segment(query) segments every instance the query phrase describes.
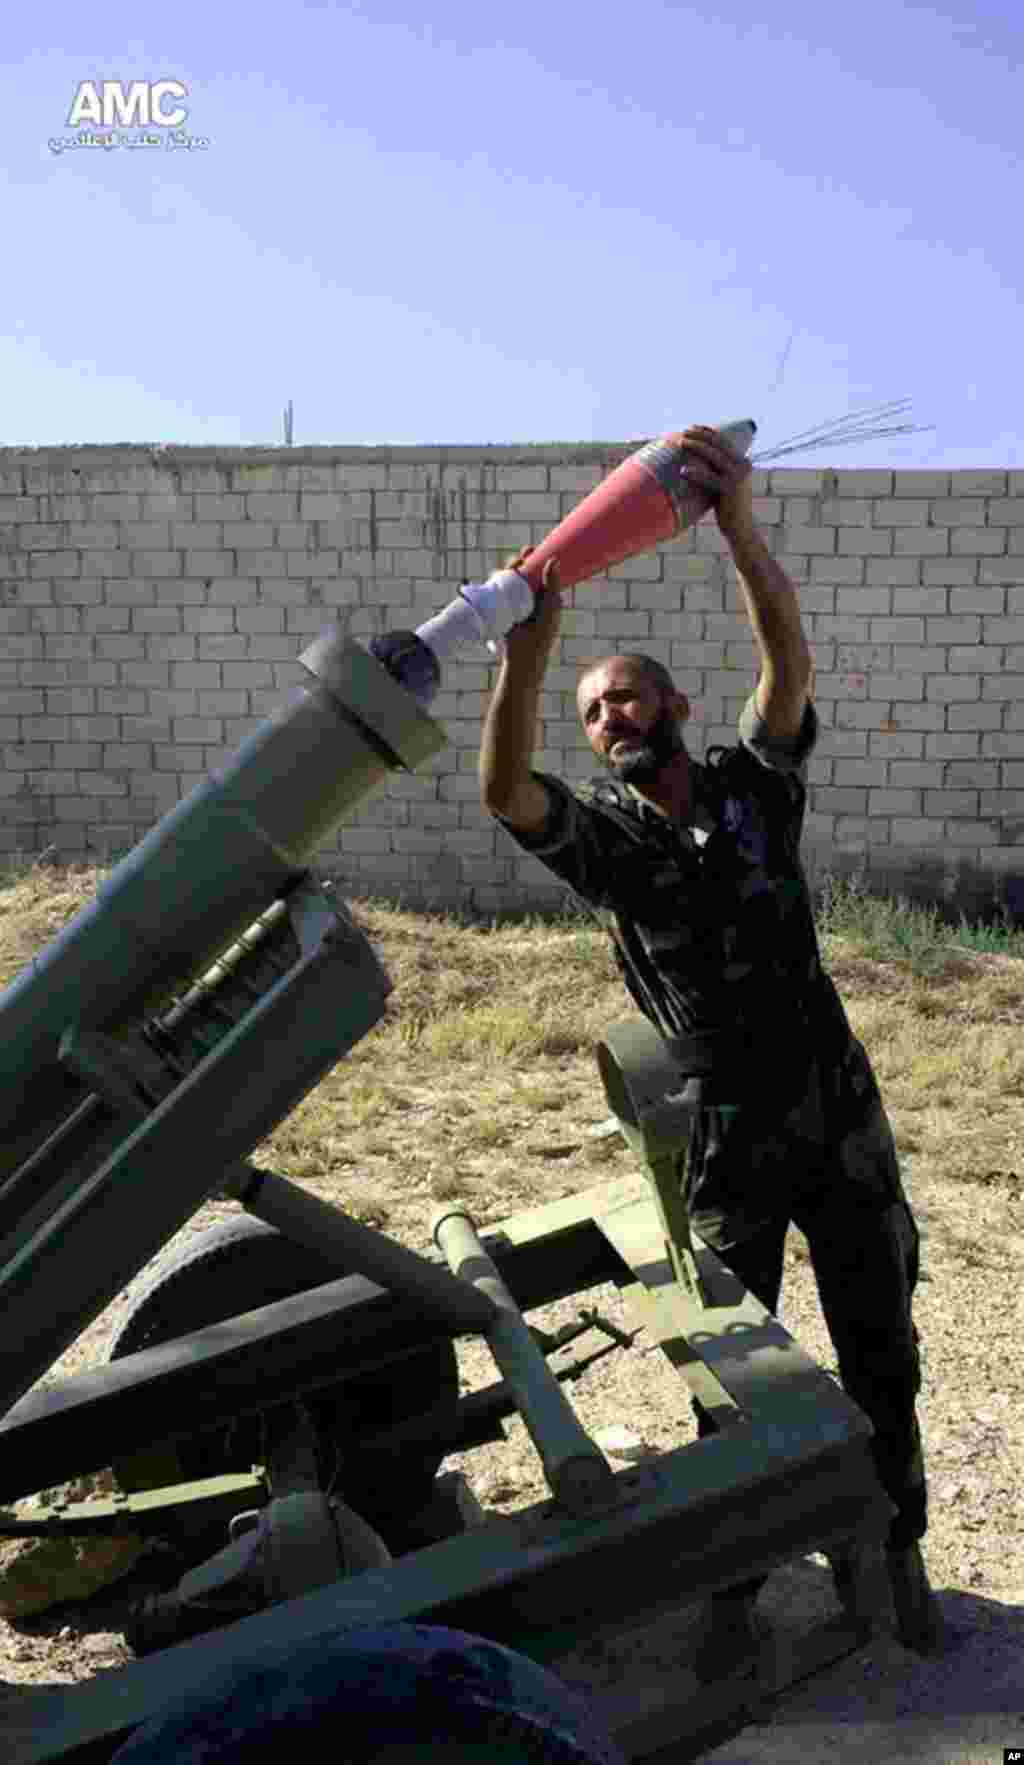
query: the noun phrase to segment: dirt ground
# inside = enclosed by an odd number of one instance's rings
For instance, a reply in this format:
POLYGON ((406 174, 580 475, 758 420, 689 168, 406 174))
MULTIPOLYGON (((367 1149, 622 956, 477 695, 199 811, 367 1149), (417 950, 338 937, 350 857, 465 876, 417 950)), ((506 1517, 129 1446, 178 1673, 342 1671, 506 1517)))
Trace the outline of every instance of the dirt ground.
MULTIPOLYGON (((997 1147, 965 1143, 962 1113, 928 1137, 942 1096, 903 1096, 898 1066, 906 1025, 891 1048, 891 1087, 880 1055, 877 1067, 897 1133, 906 1186, 923 1235, 923 1271, 915 1309, 925 1357, 920 1407, 933 1505, 926 1560, 951 1630, 951 1649, 941 1661, 921 1662, 887 1636, 787 1696, 758 1724, 708 1755, 720 1765, 789 1765, 789 1761, 929 1761, 933 1765, 990 1765, 1004 1746, 1024 1744, 1024 1502, 1020 1475, 1024 1430, 1020 1272, 1024 1250, 1024 1161, 1019 1068, 1015 1070, 997 1147)), ((386 1110, 366 1119, 359 1142, 336 1140, 317 1169, 290 1169, 313 1190, 417 1247, 426 1245, 429 1215, 440 1197, 468 1192, 480 1225, 490 1225, 523 1207, 630 1173, 633 1161, 617 1136, 593 1136, 607 1111, 589 1049, 573 1048, 546 1056, 547 1103, 534 1066, 532 1101, 513 1089, 490 1099, 504 1110, 509 1132, 458 1142, 457 1123, 466 1112, 466 1077, 455 1068, 424 1092, 417 1048, 388 1057, 388 1083, 404 1089, 402 1126, 407 1155, 396 1172, 386 1110), (430 1145, 429 1129, 441 1111, 448 1139, 430 1145)), ((116 1670, 132 1658, 118 1631, 127 1605, 148 1582, 145 1557, 128 1578, 86 1602, 0 1626, 0 1688, 8 1697, 116 1670)), ((667 1452, 695 1435, 685 1384, 641 1333, 629 1350, 610 1354, 570 1387, 576 1410, 588 1431, 626 1427, 643 1455, 667 1452)), ((683 1608, 654 1629, 596 1647, 565 1663, 566 1677, 596 1686, 679 1673, 694 1616, 683 1608)), ((546 1497, 538 1460, 520 1422, 506 1423, 507 1441, 447 1460, 446 1469, 463 1468, 484 1507, 508 1513, 546 1497)), ((788 1245, 781 1319, 806 1352, 830 1369, 834 1364, 803 1239, 794 1229, 788 1245)), ((761 1600, 773 1623, 792 1626, 833 1607, 826 1570, 812 1559, 775 1575, 761 1600)), ((43 1385, 102 1362, 142 1280, 141 1274, 56 1363, 43 1385)), ((998 992, 999 1010, 981 1016, 1016 1038, 1024 992, 1024 964, 993 955, 976 961, 998 992)), ((611 1286, 531 1315, 547 1329, 573 1318, 585 1302, 626 1328, 621 1296, 611 1286)), ((320 1086, 359 1091, 381 1049, 372 1036, 320 1086)), ((885 987, 863 973, 865 1007, 859 1027, 853 966, 851 1017, 876 1057, 867 1029, 882 1022, 885 987)), ((486 1384, 496 1375, 482 1344, 459 1348, 464 1388, 486 1384)), ((289 1172, 288 1146, 310 1137, 303 1106, 269 1143, 279 1169, 289 1172)), ((970 1011, 949 1053, 948 1070, 970 1085, 970 1011)), ((180 1230, 175 1245, 236 1210, 233 1203, 209 1203, 180 1230)), ((30 925, 46 937, 67 917, 66 905, 30 925)), ((916 1021, 924 1034, 930 1017, 924 1008, 916 1021)), ((586 1336, 574 1352, 597 1345, 586 1336)))

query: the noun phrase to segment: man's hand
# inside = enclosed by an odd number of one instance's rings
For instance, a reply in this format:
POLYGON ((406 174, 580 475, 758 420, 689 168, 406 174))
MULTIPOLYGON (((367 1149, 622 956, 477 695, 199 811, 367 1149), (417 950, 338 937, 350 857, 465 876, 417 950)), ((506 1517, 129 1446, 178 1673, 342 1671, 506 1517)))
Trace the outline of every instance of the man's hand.
MULTIPOLYGON (((504 655, 483 727, 479 767, 481 796, 484 808, 522 833, 538 833, 549 820, 551 804, 548 788, 532 774, 531 763, 537 730, 538 708, 544 674, 560 628, 561 609, 556 560, 551 559, 544 569, 542 589, 531 614, 504 635, 504 655)), ((525 561, 534 548, 525 547, 504 566, 513 569, 525 561)))
POLYGON ((684 431, 683 443, 689 456, 685 470, 689 479, 712 494, 714 510, 718 526, 731 548, 748 543, 757 536, 752 507, 752 467, 749 461, 730 446, 710 427, 697 425, 684 431))
MULTIPOLYGON (((507 665, 517 674, 542 675, 559 635, 562 609, 559 588, 557 559, 552 558, 544 568, 541 592, 536 595, 534 608, 528 618, 511 628, 503 640, 507 665)), ((506 562, 504 568, 515 569, 527 559, 535 548, 528 545, 506 562)))

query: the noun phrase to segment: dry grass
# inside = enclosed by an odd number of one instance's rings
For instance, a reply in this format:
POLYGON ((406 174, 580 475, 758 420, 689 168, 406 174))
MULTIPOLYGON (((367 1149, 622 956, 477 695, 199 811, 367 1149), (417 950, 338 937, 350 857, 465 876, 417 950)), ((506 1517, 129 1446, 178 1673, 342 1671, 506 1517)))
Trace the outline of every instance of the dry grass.
MULTIPOLYGON (((454 917, 424 916, 381 903, 356 904, 355 916, 381 954, 395 985, 385 1018, 267 1140, 259 1156, 296 1180, 325 1185, 361 1219, 405 1233, 421 1231, 425 1206, 457 1191, 474 1202, 483 1222, 514 1210, 521 1202, 555 1197, 581 1186, 581 1162, 626 1163, 621 1147, 590 1139, 586 1130, 606 1112, 593 1064, 593 1044, 610 1022, 631 1014, 605 939, 584 921, 471 924, 454 917)), ((903 1155, 913 1158, 915 1172, 977 1185, 1024 1182, 1024 1045, 1019 1034, 1024 1004, 1024 963, 1019 955, 973 949, 926 913, 830 890, 821 921, 823 949, 855 1030, 869 1048, 903 1155)), ((4 985, 94 893, 105 872, 96 868, 36 866, 17 876, 0 893, 0 985, 4 985)))

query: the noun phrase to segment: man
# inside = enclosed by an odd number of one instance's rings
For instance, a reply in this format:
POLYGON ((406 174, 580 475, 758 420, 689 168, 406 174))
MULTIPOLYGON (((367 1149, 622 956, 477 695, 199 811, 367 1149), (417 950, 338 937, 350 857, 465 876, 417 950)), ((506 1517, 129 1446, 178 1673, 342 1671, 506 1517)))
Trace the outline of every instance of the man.
MULTIPOLYGON (((548 566, 535 614, 510 632, 484 728, 480 760, 481 800, 520 845, 534 854, 604 919, 628 990, 640 1009, 671 1042, 693 1111, 680 1176, 693 1229, 772 1313, 778 1308, 786 1229, 792 1221, 805 1233, 844 1388, 874 1422, 873 1452, 880 1480, 897 1508, 886 1547, 900 1639, 922 1653, 941 1647, 942 1622, 917 1543, 926 1532, 926 1491, 915 1400, 920 1388, 918 1338, 910 1310, 918 1273, 918 1232, 901 1184, 893 1138, 867 1054, 850 1027, 837 992, 821 966, 809 892, 799 856, 808 762, 819 728, 809 692, 813 671, 795 590, 755 529, 750 466, 708 427, 686 431, 690 477, 711 492, 716 518, 736 566, 760 661, 760 679, 739 720, 737 747, 709 750, 702 765, 690 756, 681 734, 691 707, 661 664, 639 655, 612 655, 585 668, 576 701, 587 739, 609 776, 574 789, 531 768, 539 693, 559 628, 557 559, 548 566)), ((709 1677, 753 1652, 760 1639, 752 1605, 762 1582, 748 1582, 710 1601, 697 1669, 709 1677)), ((838 1592, 849 1592, 850 1564, 833 1563, 838 1592)), ((696 1403, 699 1433, 712 1432, 710 1420, 696 1403)))

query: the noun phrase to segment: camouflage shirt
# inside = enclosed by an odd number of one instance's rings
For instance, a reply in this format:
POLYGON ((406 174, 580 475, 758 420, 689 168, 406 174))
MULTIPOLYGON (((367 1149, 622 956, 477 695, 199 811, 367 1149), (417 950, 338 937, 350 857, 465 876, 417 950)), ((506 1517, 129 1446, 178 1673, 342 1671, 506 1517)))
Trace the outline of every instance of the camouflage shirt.
POLYGON ((822 1037, 838 1052, 851 1035, 841 1003, 821 965, 810 897, 798 850, 806 804, 806 768, 818 731, 817 715, 809 702, 796 743, 780 743, 769 736, 751 695, 738 721, 738 746, 709 748, 703 764, 691 760, 693 791, 690 828, 679 827, 630 787, 609 776, 571 787, 550 775, 535 773, 554 798, 549 824, 536 835, 525 835, 503 824, 517 843, 537 857, 593 910, 611 934, 623 979, 637 1006, 664 1035, 678 1038, 726 1030, 732 1037, 782 1049, 795 1033, 804 1045, 822 1037))

